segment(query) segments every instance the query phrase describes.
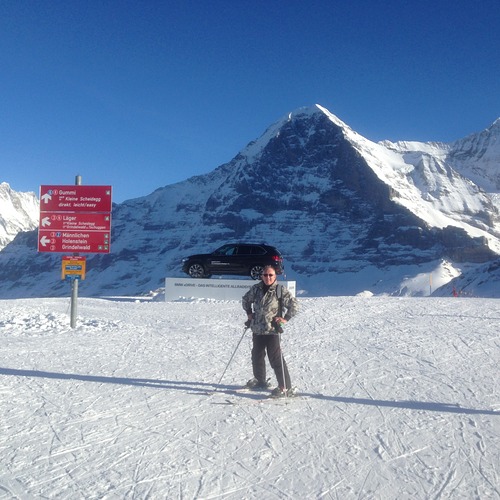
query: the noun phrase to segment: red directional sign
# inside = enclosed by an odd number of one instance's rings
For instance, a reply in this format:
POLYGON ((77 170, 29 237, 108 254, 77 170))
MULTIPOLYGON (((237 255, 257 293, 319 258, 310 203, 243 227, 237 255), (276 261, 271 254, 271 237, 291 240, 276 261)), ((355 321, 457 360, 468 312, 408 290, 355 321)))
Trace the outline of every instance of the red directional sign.
POLYGON ((40 229, 38 237, 38 252, 61 252, 94 253, 109 253, 110 247, 110 232, 76 231, 52 231, 40 229))
POLYGON ((111 195, 112 191, 111 186, 71 185, 42 185, 40 188, 40 212, 57 212, 61 211, 78 212, 111 212, 111 195))
POLYGON ((110 231, 111 227, 111 215, 107 213, 79 213, 43 212, 40 215, 39 228, 53 231, 58 230, 95 231, 110 231))
POLYGON ((71 185, 42 185, 40 189, 40 217, 38 239, 38 252, 110 253, 111 207, 111 186, 71 185))

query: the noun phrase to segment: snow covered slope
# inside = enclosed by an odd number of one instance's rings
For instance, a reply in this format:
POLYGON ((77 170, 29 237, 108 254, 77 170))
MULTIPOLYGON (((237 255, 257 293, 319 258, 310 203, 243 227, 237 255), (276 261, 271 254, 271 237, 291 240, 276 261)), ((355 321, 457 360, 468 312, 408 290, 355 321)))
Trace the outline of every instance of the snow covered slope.
POLYGON ((462 297, 493 297, 500 298, 500 258, 495 261, 490 262, 477 266, 465 265, 455 277, 432 294, 438 296, 449 296, 455 293, 462 297))
POLYGON ((13 191, 8 184, 3 181, 0 185, 0 250, 4 248, 10 241, 12 241, 19 232, 32 230, 38 227, 39 202, 35 193, 22 193, 13 191))
POLYGON ((224 499, 228 500, 307 499, 490 499, 499 498, 498 459, 500 452, 499 332, 500 301, 492 299, 355 297, 299 299, 301 311, 286 326, 282 343, 292 380, 305 397, 288 402, 264 401, 262 393, 231 393, 251 377, 250 334, 245 336, 221 382, 217 384, 243 332, 245 316, 239 302, 206 301, 161 303, 81 299, 76 329, 69 329, 68 299, 0 300, 0 437, 0 499, 224 499))
POLYGON ((500 193, 500 119, 499 117, 490 127, 478 134, 473 134, 461 140, 456 141, 451 145, 448 160, 454 167, 458 171, 467 178, 471 180, 479 186, 485 191, 491 193, 500 193))

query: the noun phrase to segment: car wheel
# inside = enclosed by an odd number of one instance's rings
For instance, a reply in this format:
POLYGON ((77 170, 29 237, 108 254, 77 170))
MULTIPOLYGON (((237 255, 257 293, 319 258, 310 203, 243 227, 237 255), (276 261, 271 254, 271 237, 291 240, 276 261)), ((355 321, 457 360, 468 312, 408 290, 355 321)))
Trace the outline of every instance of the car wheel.
POLYGON ((197 279, 202 278, 205 276, 205 272, 203 267, 202 265, 198 263, 194 263, 189 266, 188 271, 189 276, 197 279))
POLYGON ((256 280, 260 279, 263 270, 263 266, 259 265, 254 265, 250 270, 250 275, 252 279, 256 280))

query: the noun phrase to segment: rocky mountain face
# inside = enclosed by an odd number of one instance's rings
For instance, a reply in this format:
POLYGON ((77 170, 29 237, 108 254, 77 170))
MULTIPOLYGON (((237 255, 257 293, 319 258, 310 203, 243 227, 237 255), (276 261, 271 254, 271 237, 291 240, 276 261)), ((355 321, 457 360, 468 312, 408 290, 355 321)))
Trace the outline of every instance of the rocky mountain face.
POLYGON ((448 161, 453 165, 456 170, 467 178, 471 180, 485 191, 491 193, 500 193, 500 119, 497 119, 492 126, 478 134, 473 134, 452 144, 450 150, 448 157, 448 161))
POLYGON ((20 193, 12 190, 8 183, 2 182, 0 185, 0 251, 13 240, 17 234, 21 232, 35 230, 38 226, 39 204, 37 196, 33 193, 20 193))
MULTIPOLYGON (((275 123, 256 141, 252 142, 231 161, 204 175, 158 189, 150 195, 113 206, 112 253, 88 257, 88 278, 80 287, 82 295, 131 294, 142 293, 161 286, 165 277, 181 276, 181 259, 191 254, 211 251, 221 244, 233 241, 265 242, 279 248, 285 256, 287 279, 296 279, 300 293, 313 295, 358 293, 366 289, 376 293, 402 293, 400 283, 410 275, 433 272, 443 260, 478 264, 494 260, 500 255, 499 170, 500 153, 498 149, 499 120, 485 131, 452 144, 404 142, 376 144, 362 137, 320 105, 296 110, 275 123)), ((36 253, 36 233, 23 233, 0 253, 0 279, 4 284, 1 296, 61 295, 68 292, 67 285, 59 280, 60 256, 36 253)))

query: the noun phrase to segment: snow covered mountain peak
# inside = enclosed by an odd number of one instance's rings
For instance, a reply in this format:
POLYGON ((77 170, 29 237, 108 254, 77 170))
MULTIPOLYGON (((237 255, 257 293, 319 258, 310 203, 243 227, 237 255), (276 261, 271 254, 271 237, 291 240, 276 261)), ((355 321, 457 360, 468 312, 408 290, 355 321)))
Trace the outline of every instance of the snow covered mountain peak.
POLYGON ((288 114, 288 121, 294 118, 301 119, 307 118, 316 115, 324 115, 328 117, 334 124, 342 128, 351 129, 348 125, 335 115, 326 108, 319 104, 315 104, 311 106, 300 107, 293 111, 288 114))
POLYGON ((271 140, 279 137, 285 127, 293 127, 293 123, 309 123, 310 125, 308 133, 303 130, 298 131, 297 137, 300 137, 302 145, 308 134, 311 135, 315 132, 318 121, 325 117, 339 128, 353 132, 351 128, 337 117, 319 104, 310 106, 300 107, 288 113, 275 122, 257 139, 251 142, 237 156, 249 162, 254 161, 262 152, 271 140))
POLYGON ((492 125, 481 132, 467 136, 463 139, 455 141, 451 145, 449 156, 449 161, 460 173, 473 181, 487 192, 492 193, 500 193, 500 117, 492 125))
POLYGON ((0 250, 6 246, 20 231, 29 231, 34 229, 38 226, 39 204, 37 196, 33 192, 23 193, 12 190, 9 184, 5 182, 0 182, 0 250))

